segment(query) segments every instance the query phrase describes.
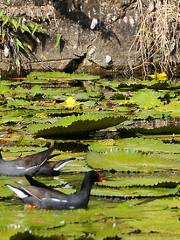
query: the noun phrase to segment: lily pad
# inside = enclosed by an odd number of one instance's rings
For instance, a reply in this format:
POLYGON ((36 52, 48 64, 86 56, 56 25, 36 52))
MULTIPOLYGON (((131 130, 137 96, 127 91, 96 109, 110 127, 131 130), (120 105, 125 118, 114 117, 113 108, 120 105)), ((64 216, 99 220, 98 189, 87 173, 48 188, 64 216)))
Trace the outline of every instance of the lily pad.
POLYGON ((82 73, 80 74, 75 74, 77 73, 70 74, 62 72, 58 72, 52 71, 54 72, 31 72, 27 77, 28 80, 35 79, 47 80, 54 79, 58 79, 75 80, 96 80, 100 78, 99 76, 95 75, 91 75, 82 73))
POLYGON ((180 170, 180 162, 172 159, 167 159, 160 156, 162 155, 150 154, 144 154, 134 151, 129 150, 125 151, 121 150, 113 150, 108 152, 108 151, 104 153, 90 152, 87 155, 87 161, 89 165, 90 166, 96 169, 110 170, 123 171, 136 171, 141 172, 159 171, 163 171, 169 169, 180 170))
POLYGON ((92 114, 85 114, 77 116, 72 116, 56 119, 53 124, 40 124, 32 125, 28 128, 38 137, 80 137, 87 136, 90 132, 109 127, 119 124, 121 122, 126 120, 126 117, 116 114, 118 115, 114 115, 107 113, 96 113, 92 114))

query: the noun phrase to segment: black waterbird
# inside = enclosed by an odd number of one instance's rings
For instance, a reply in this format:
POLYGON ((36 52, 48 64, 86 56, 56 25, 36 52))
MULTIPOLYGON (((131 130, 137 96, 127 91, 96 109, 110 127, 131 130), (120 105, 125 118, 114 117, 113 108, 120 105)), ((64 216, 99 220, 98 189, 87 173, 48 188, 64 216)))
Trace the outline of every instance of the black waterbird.
POLYGON ((33 208, 60 210, 65 209, 70 209, 87 208, 89 200, 90 194, 91 189, 94 182, 100 182, 102 181, 102 177, 95 171, 90 171, 85 174, 81 187, 80 191, 68 195, 49 187, 42 183, 35 180, 31 177, 30 176, 26 176, 26 178, 30 184, 29 186, 23 186, 17 187, 9 184, 5 185, 8 186, 22 201, 30 207, 33 208))
POLYGON ((68 163, 73 160, 75 160, 75 158, 70 158, 56 162, 49 163, 47 161, 58 154, 51 155, 55 148, 55 146, 51 146, 53 147, 50 147, 46 150, 30 155, 23 157, 19 157, 16 159, 11 161, 5 160, 3 158, 1 154, 1 149, 0 152, 0 175, 13 176, 19 176, 28 175, 32 176, 36 175, 44 175, 49 176, 54 175, 58 175, 60 170, 68 163))

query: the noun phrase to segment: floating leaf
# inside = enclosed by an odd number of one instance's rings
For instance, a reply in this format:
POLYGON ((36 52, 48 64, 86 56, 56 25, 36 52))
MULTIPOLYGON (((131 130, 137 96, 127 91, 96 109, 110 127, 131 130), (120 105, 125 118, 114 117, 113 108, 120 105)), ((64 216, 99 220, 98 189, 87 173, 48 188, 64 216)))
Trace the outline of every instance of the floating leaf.
POLYGON ((85 114, 77 116, 70 116, 57 119, 55 120, 53 124, 41 124, 31 125, 29 129, 36 135, 34 136, 53 137, 78 137, 87 136, 90 132, 105 128, 116 125, 126 119, 126 117, 119 115, 114 115, 107 113, 87 113, 89 114, 85 114))
POLYGON ((103 153, 89 152, 87 155, 87 161, 89 165, 90 166, 96 169, 110 170, 123 171, 140 171, 144 172, 157 171, 164 171, 169 169, 180 170, 180 162, 172 159, 168 159, 156 154, 144 154, 131 150, 124 151, 120 150, 114 150, 109 152, 103 153))
POLYGON ((48 80, 53 79, 58 79, 75 80, 96 80, 100 78, 99 76, 95 75, 86 74, 82 73, 82 74, 75 73, 71 74, 62 72, 58 72, 52 71, 54 72, 31 72, 27 77, 28 80, 37 79, 42 79, 50 81, 48 80))
POLYGON ((109 188, 108 187, 103 189, 93 189, 92 191, 92 195, 96 196, 107 197, 117 198, 118 197, 123 199, 128 198, 126 199, 136 198, 140 198, 149 197, 147 198, 154 197, 163 197, 172 196, 177 194, 179 190, 179 186, 178 186, 174 188, 154 188, 144 187, 138 188, 134 187, 128 188, 115 189, 109 188))
POLYGON ((154 107, 159 106, 161 103, 160 99, 157 98, 159 98, 161 94, 160 93, 153 90, 147 89, 142 89, 144 90, 140 90, 133 95, 130 100, 131 103, 134 103, 145 109, 148 109, 154 107))
POLYGON ((155 139, 146 139, 142 137, 137 137, 133 138, 126 138, 114 140, 114 139, 101 140, 101 141, 90 143, 89 150, 91 151, 102 152, 115 150, 119 149, 124 150, 135 151, 144 152, 151 153, 149 152, 156 153, 171 153, 180 154, 180 145, 178 144, 172 144, 164 143, 163 141, 155 139))
POLYGON ((111 175, 102 182, 97 184, 102 188, 106 188, 119 189, 120 192, 122 187, 123 188, 137 188, 137 192, 140 187, 158 188, 176 188, 180 183, 180 178, 176 175, 165 173, 166 174, 151 174, 153 173, 147 174, 130 174, 132 173, 126 174, 120 174, 118 173, 111 175))

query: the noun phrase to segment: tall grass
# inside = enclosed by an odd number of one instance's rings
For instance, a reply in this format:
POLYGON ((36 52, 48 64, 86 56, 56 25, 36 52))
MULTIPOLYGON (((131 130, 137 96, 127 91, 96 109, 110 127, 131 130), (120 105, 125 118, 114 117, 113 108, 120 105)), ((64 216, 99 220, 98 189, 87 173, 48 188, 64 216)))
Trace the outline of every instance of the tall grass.
MULTIPOLYGON (((176 0, 148 0, 148 4, 145 8, 144 5, 143 0, 137 0, 137 9, 139 14, 140 22, 139 27, 129 51, 135 48, 135 62, 139 62, 140 57, 140 65, 137 67, 143 67, 145 75, 153 68, 155 72, 157 69, 171 74, 173 69, 176 65, 179 47, 178 33, 178 29, 180 21, 180 12, 179 14, 180 6, 180 1, 176 0)), ((131 69, 134 70, 133 66, 130 65, 131 69)))

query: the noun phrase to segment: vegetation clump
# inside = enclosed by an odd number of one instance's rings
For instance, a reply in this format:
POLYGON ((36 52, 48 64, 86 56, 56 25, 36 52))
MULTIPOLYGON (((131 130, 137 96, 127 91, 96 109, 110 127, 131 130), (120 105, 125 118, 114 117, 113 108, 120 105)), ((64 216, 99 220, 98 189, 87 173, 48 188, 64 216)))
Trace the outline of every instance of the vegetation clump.
POLYGON ((149 1, 147 7, 144 7, 143 0, 137 0, 137 9, 139 13, 140 19, 139 29, 138 30, 133 43, 130 49, 130 53, 133 47, 135 47, 137 52, 135 60, 136 63, 140 56, 141 63, 140 63, 144 70, 146 76, 154 67, 154 71, 157 71, 155 66, 158 66, 159 69, 168 73, 172 72, 173 68, 176 64, 176 59, 178 52, 179 48, 178 43, 178 36, 179 12, 180 2, 175 0, 163 1, 159 0, 149 1))
POLYGON ((10 68, 15 70, 19 73, 25 62, 26 59, 30 60, 35 59, 35 57, 34 53, 38 45, 42 40, 42 36, 47 35, 47 29, 46 29, 39 24, 30 20, 28 20, 22 17, 14 17, 4 14, 2 10, 0 13, 0 25, 1 29, 0 34, 0 48, 2 49, 4 57, 10 60, 7 62, 10 64, 10 68))

